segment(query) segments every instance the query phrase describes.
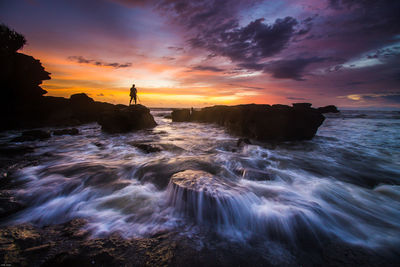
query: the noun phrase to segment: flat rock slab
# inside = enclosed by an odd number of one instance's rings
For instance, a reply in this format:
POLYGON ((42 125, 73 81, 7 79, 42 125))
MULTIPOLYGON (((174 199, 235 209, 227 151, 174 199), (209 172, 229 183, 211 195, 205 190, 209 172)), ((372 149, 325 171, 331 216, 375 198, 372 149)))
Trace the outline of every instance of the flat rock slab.
POLYGON ((249 203, 251 196, 242 188, 234 183, 215 176, 207 172, 195 170, 187 170, 174 174, 171 178, 168 188, 169 204, 175 208, 177 213, 193 220, 198 224, 203 225, 212 225, 217 228, 232 225, 237 225, 243 222, 243 218, 250 218, 249 213, 249 208, 246 203, 249 203))
POLYGON ((229 194, 228 192, 234 188, 234 185, 223 181, 217 177, 209 173, 203 171, 195 170, 187 170, 174 174, 171 178, 170 183, 174 187, 195 193, 203 193, 210 197, 214 198, 228 196, 229 194))

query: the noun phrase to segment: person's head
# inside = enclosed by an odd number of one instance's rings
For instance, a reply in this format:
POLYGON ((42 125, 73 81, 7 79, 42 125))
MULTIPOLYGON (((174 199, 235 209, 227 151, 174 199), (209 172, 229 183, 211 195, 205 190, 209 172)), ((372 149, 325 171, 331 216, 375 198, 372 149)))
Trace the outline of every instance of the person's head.
POLYGON ((135 87, 135 84, 133 84, 132 87, 135 87))

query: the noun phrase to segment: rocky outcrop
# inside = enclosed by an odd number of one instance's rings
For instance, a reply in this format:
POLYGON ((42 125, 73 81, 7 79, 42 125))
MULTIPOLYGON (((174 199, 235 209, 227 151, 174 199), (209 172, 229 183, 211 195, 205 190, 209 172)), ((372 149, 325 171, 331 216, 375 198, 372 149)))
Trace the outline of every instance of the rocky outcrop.
POLYGON ((143 129, 156 127, 156 123, 153 117, 150 113, 150 110, 144 106, 140 105, 134 105, 128 107, 118 108, 111 110, 105 111, 101 116, 97 122, 102 126, 102 130, 109 133, 121 133, 133 131, 143 129))
POLYGON ((31 131, 26 131, 21 134, 21 136, 19 136, 11 140, 13 142, 23 142, 28 141, 43 140, 47 139, 51 137, 49 133, 45 131, 41 130, 29 130, 31 131))
POLYGON ((11 54, 6 54, 0 55, 0 73, 1 81, 0 85, 2 88, 1 92, 2 104, 9 106, 13 106, 17 103, 24 103, 36 101, 47 92, 40 87, 41 81, 50 79, 50 73, 46 72, 40 61, 30 56, 20 53, 13 53, 11 54))
POLYGON ((68 128, 70 129, 65 129, 55 130, 53 131, 53 135, 59 136, 62 135, 77 135, 79 134, 79 130, 76 128, 68 128))
MULTIPOLYGON (((58 97, 45 96, 38 100, 36 105, 26 105, 20 106, 18 110, 14 112, 9 112, 7 117, 1 117, 2 122, 0 125, 0 130, 28 128, 74 126, 94 122, 98 122, 104 131, 112 133, 121 132, 125 132, 154 127, 156 124, 150 112, 146 107, 139 105, 130 106, 118 105, 95 101, 84 93, 72 95, 69 99, 58 97)), ((71 129, 55 130, 54 135, 68 134, 72 135, 77 134, 76 130, 71 129)))
POLYGON ((311 104, 307 103, 296 103, 292 107, 285 105, 259 105, 255 104, 231 106, 216 106, 204 108, 198 111, 182 110, 175 110, 172 114, 173 121, 188 121, 210 123, 215 123, 224 127, 230 132, 237 135, 259 140, 307 140, 313 137, 324 120, 324 116, 317 109, 311 108, 311 104))
POLYGON ((183 122, 190 121, 191 117, 191 114, 189 109, 176 109, 172 111, 171 115, 172 121, 177 122, 183 122))
POLYGON ((333 105, 329 105, 324 107, 319 107, 318 110, 319 111, 322 113, 337 113, 341 112, 337 109, 337 107, 333 105))

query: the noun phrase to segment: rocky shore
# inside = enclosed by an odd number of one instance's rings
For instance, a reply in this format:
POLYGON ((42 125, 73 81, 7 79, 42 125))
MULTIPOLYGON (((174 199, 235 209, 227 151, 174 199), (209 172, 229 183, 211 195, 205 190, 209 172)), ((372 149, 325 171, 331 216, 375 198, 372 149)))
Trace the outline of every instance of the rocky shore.
POLYGON ((81 219, 75 219, 66 223, 39 228, 28 224, 0 228, 0 262, 12 266, 380 266, 397 266, 396 257, 389 252, 377 251, 358 246, 351 246, 337 242, 331 241, 323 243, 317 248, 313 248, 308 251, 300 252, 289 247, 285 248, 292 251, 292 257, 278 257, 269 251, 257 249, 257 241, 250 247, 244 246, 238 243, 224 241, 214 236, 211 241, 199 247, 199 238, 183 236, 176 232, 160 232, 148 237, 134 238, 124 238, 119 232, 103 237, 92 237, 85 227, 86 221, 81 219), (218 250, 214 249, 218 245, 218 250))

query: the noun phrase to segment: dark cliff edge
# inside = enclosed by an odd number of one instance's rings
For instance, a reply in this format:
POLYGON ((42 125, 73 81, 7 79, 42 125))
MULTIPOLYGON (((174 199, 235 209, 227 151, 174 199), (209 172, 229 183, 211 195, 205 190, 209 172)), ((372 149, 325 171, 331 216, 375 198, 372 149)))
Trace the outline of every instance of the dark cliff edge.
POLYGON ((319 127, 323 122, 325 118, 322 111, 311 107, 310 103, 295 103, 292 107, 285 105, 268 105, 254 104, 230 106, 217 106, 202 108, 201 110, 179 109, 173 110, 172 115, 172 122, 192 122, 215 123, 225 127, 230 133, 258 140, 274 140, 278 141, 295 140, 307 140, 314 137, 319 127))

